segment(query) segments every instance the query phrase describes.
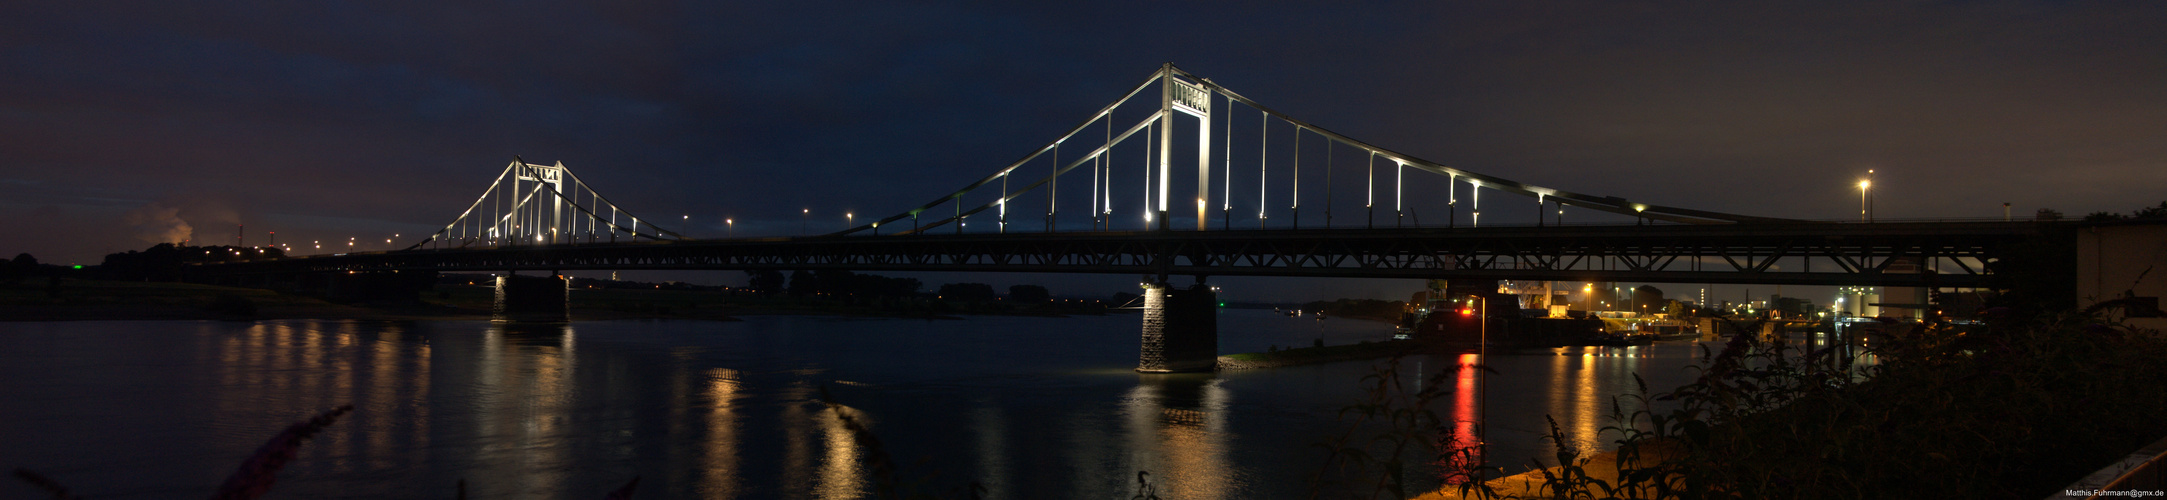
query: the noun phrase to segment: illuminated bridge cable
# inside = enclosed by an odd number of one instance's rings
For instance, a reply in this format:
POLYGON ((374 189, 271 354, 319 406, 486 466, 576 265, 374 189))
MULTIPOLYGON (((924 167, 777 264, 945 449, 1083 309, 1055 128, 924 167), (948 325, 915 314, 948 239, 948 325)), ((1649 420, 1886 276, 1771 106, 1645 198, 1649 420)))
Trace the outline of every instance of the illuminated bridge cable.
MULTIPOLYGON (((1140 84, 1119 100, 1102 108, 1099 113, 1079 124, 1045 146, 1031 152, 1002 170, 1026 163, 1046 152, 1056 143, 1064 141, 1074 136, 1092 123, 1102 118, 1111 120, 1111 111, 1148 88, 1164 74, 1162 70, 1156 72, 1144 82, 1140 84)), ((961 188, 952 193, 937 198, 910 210, 874 221, 883 224, 916 215, 945 203, 957 203, 957 217, 950 221, 959 220, 963 216, 960 205, 962 196, 993 181, 997 173, 961 188)), ((871 228, 871 223, 862 226, 851 228, 835 234, 843 235, 857 232, 871 228)), ((934 224, 915 228, 913 234, 938 227, 940 221, 934 224)), ((1116 141, 1110 139, 1107 144, 1101 146, 1101 151, 1116 141)), ((1073 163, 1062 169, 1073 168, 1073 163)))
MULTIPOLYGON (((834 234, 844 236, 908 217, 916 222, 925 211, 946 202, 955 204, 952 218, 917 224, 908 234, 920 234, 944 224, 957 224, 959 234, 962 219, 987 208, 1001 208, 1005 217, 1005 201, 1043 183, 1049 190, 1048 224, 1058 229, 1054 217, 1058 210, 1057 176, 1086 161, 1092 163, 1094 228, 1112 230, 1112 171, 1109 151, 1138 131, 1159 133, 1161 140, 1145 139, 1143 202, 1145 229, 1170 228, 1165 213, 1168 197, 1171 109, 1206 119, 1200 129, 1199 183, 1208 182, 1209 110, 1212 93, 1226 98, 1230 110, 1234 102, 1260 111, 1258 228, 1267 228, 1269 197, 1268 169, 1270 120, 1276 118, 1292 125, 1296 139, 1289 203, 1295 217, 1291 227, 1299 228, 1300 143, 1304 132, 1317 134, 1327 141, 1326 226, 1332 226, 1332 154, 1338 146, 1349 146, 1369 155, 1368 209, 1374 226, 1374 160, 1380 156, 1395 163, 1395 219, 1412 216, 1404 198, 1405 171, 1411 169, 1448 178, 1448 212, 1456 212, 1457 180, 1466 176, 1476 197, 1483 187, 1545 201, 1555 200, 1561 210, 1567 205, 1634 217, 1637 221, 1700 224, 1795 221, 1636 203, 1616 197, 1583 194, 1539 186, 1447 166, 1357 140, 1282 113, 1227 88, 1168 64, 1122 96, 1068 131, 993 174, 912 209, 834 234), (1163 84, 1160 109, 1114 136, 1113 112, 1154 84, 1163 84), (1072 162, 1062 163, 1056 150, 1092 124, 1103 119, 1106 136, 1096 149, 1072 162), (1051 152, 1057 167, 1046 179, 1017 190, 1006 178, 1015 168, 1051 152), (1000 198, 977 209, 962 206, 964 196, 991 183, 996 177, 1003 181, 1000 198)), ((1225 169, 1231 170, 1232 116, 1228 118, 1225 169)), ((1231 174, 1222 188, 1222 210, 1231 210, 1231 174)), ((1199 205, 1205 204, 1208 190, 1199 185, 1199 205)), ((1471 210, 1471 220, 1479 220, 1479 206, 1471 210)), ((1448 213, 1448 225, 1458 218, 1448 213)))
POLYGON ((617 214, 623 211, 587 185, 560 162, 554 165, 531 164, 516 156, 485 192, 453 221, 407 249, 416 249, 433 244, 438 248, 462 248, 476 246, 577 243, 582 232, 579 224, 584 217, 589 243, 595 240, 594 231, 607 224, 613 240, 621 232, 635 239, 646 238, 651 240, 684 239, 681 235, 651 224, 642 232, 635 216, 632 228, 623 227, 616 222, 617 214), (602 205, 611 209, 610 220, 605 224, 598 212, 602 205), (478 212, 485 202, 492 208, 485 220, 478 212), (581 200, 581 191, 585 191, 585 202, 581 200))
POLYGON ((1222 205, 1223 229, 1231 230, 1231 188, 1233 173, 1231 159, 1233 147, 1233 139, 1234 115, 1232 107, 1232 101, 1228 99, 1225 130, 1225 143, 1223 175, 1224 186, 1222 197, 1222 205))

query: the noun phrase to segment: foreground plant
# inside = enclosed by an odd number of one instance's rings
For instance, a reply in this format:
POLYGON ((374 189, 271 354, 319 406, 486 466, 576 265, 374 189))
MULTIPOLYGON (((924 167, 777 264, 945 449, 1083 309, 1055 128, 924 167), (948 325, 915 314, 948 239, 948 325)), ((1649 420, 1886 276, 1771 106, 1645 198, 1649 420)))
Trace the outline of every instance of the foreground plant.
POLYGON ((2167 365, 2167 340, 2159 333, 2108 323, 2081 312, 2025 321, 1996 310, 1985 325, 1885 324, 1886 332, 1869 336, 1858 366, 1835 345, 1824 349, 1748 334, 1736 336, 1708 359, 1695 382, 1652 397, 1643 383, 1636 392, 1613 399, 1612 422, 1603 432, 1617 437, 1611 466, 1569 450, 1552 425, 1558 462, 1516 478, 1461 485, 1460 497, 1492 498, 2040 498, 2158 437, 2157 415, 2167 411, 2167 365), (1656 401, 1676 406, 1662 412, 1649 409, 1656 401))

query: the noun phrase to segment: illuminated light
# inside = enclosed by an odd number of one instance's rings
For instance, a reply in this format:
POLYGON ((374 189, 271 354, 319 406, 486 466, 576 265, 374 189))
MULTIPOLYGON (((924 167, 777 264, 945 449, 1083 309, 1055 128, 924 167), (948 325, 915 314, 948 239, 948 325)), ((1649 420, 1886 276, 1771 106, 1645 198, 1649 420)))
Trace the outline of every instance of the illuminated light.
POLYGON ((83 269, 84 266, 80 265, 74 265, 73 264, 72 269, 76 269, 78 270, 83 269))

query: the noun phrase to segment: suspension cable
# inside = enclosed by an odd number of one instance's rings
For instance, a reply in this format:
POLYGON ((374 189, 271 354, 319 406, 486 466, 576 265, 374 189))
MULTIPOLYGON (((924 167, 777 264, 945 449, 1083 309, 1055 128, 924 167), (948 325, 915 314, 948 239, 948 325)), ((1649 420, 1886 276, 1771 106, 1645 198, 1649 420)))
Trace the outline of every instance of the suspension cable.
POLYGON ((1258 217, 1259 229, 1266 229, 1267 197, 1268 193, 1266 185, 1268 180, 1268 127, 1269 113, 1260 108, 1260 141, 1259 212, 1258 217))

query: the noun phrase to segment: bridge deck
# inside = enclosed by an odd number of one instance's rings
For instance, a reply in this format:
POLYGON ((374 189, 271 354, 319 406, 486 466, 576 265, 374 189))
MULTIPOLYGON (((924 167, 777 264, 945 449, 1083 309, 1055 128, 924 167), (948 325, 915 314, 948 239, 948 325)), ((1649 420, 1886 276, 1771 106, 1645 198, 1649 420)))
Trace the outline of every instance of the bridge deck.
POLYGON ((881 236, 833 236, 424 250, 301 257, 203 266, 200 270, 218 273, 272 273, 404 270, 463 271, 522 270, 785 270, 1055 272, 1167 275, 1582 280, 1646 282, 1917 286, 1982 286, 1989 275, 1985 266, 2028 238, 2039 238, 2057 224, 2028 222, 1827 224, 1823 223, 1694 225, 1091 232, 881 236))

